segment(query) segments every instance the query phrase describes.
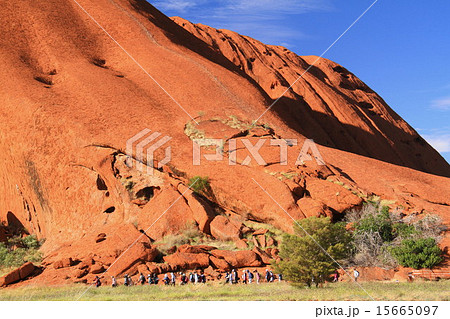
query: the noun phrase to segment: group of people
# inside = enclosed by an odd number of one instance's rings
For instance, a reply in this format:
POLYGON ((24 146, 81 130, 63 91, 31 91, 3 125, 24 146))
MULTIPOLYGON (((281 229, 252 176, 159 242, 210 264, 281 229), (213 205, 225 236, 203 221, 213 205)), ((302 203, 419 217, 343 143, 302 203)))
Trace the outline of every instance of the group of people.
MULTIPOLYGON (((225 277, 225 283, 238 284, 241 279, 243 284, 250 284, 254 282, 258 284, 261 282, 262 278, 261 274, 256 269, 252 272, 248 269, 242 271, 241 277, 234 268, 231 272, 226 272, 225 277)), ((187 274, 183 272, 178 273, 180 285, 185 285, 189 283, 193 284, 206 283, 207 279, 203 271, 198 272, 191 272, 187 274)), ((140 273, 136 284, 146 285, 144 284, 153 285, 158 285, 159 281, 158 275, 155 273, 150 273, 145 278, 144 274, 140 273)), ((173 272, 165 274, 162 280, 163 283, 168 286, 170 285, 175 286, 177 282, 177 275, 173 272)), ((271 270, 266 269, 264 278, 267 283, 273 282, 277 279, 280 281, 284 280, 281 273, 275 276, 271 270)), ((134 284, 132 277, 125 273, 124 278, 124 286, 133 286, 134 284)), ((115 276, 111 276, 111 287, 118 287, 118 282, 115 276)), ((94 280, 94 285, 99 288, 102 284, 100 277, 96 276, 94 280)), ((222 279, 223 275, 219 273, 217 279, 222 279)))
MULTIPOLYGON (((240 277, 237 271, 234 268, 232 271, 225 274, 225 283, 235 284, 239 283, 241 278, 243 284, 252 284, 255 280, 258 285, 261 281, 261 274, 256 269, 252 272, 248 269, 242 271, 242 275, 240 277)), ((278 282, 283 280, 282 273, 275 276, 271 270, 265 269, 265 281, 269 283, 275 281, 278 277, 278 282)))
MULTIPOLYGON (((206 275, 205 275, 202 270, 200 273, 196 272, 191 272, 187 275, 186 273, 182 272, 179 273, 180 279, 180 285, 185 285, 189 283, 197 284, 198 283, 206 283, 206 275)), ((170 275, 166 273, 164 276, 163 281, 165 285, 171 285, 175 286, 176 284, 176 277, 175 273, 171 272, 170 275)))
MULTIPOLYGON (((230 272, 225 272, 225 283, 234 284, 241 282, 244 284, 251 284, 255 282, 260 285, 262 278, 260 273, 255 269, 252 273, 249 269, 243 270, 240 277, 237 270, 234 269, 230 272)), ((206 283, 207 279, 203 271, 198 272, 191 272, 187 275, 186 273, 182 272, 179 273, 180 285, 185 285, 189 283, 195 284, 202 283, 206 283)), ((138 278, 138 284, 145 285, 145 284, 154 285, 158 285, 159 281, 158 275, 155 273, 148 274, 146 278, 141 272, 138 278)), ((281 282, 283 278, 282 274, 274 275, 272 271, 266 268, 264 278, 266 282, 270 283, 276 280, 281 282)), ((170 274, 166 273, 163 278, 163 283, 168 286, 170 285, 174 286, 176 285, 177 277, 173 271, 170 274)), ((134 285, 132 278, 128 274, 124 274, 124 286, 130 286, 134 285)), ((100 277, 96 276, 94 280, 94 285, 99 288, 102 285, 100 277)), ((332 278, 332 282, 338 282, 340 277, 339 271, 338 273, 337 269, 332 278)), ((356 282, 361 274, 354 268, 353 273, 354 281, 356 282)), ((112 287, 117 287, 118 285, 117 279, 113 276, 111 276, 112 287)), ((320 280, 316 282, 315 278, 312 276, 312 283, 320 284, 320 280)), ((219 273, 217 279, 222 279, 223 275, 219 273)))
MULTIPOLYGON (((206 275, 202 272, 192 272, 187 275, 186 273, 180 272, 179 275, 181 286, 190 283, 195 283, 193 284, 202 283, 206 283, 206 275)), ((149 273, 145 278, 144 274, 140 273, 136 284, 146 285, 144 284, 153 285, 159 285, 159 276, 155 273, 149 273)), ((174 272, 169 273, 171 274, 166 273, 163 278, 162 282, 166 285, 176 285, 177 277, 174 272)), ((125 273, 124 278, 124 286, 133 286, 134 284, 132 277, 125 273)), ((112 287, 118 287, 118 282, 115 276, 111 276, 111 283, 112 287)), ((99 276, 96 276, 94 280, 94 284, 97 288, 101 286, 101 281, 99 276)))

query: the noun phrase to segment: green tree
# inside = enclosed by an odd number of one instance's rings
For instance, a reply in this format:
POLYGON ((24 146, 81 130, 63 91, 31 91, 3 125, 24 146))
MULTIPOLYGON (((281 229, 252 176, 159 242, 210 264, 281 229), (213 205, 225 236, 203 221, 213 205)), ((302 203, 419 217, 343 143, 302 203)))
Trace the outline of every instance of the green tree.
POLYGON ((427 268, 431 268, 435 265, 440 263, 443 259, 442 256, 442 252, 438 246, 433 238, 423 238, 421 239, 411 239, 403 240, 400 246, 396 247, 390 247, 390 252, 397 260, 399 264, 405 267, 410 267, 416 269, 427 268))
POLYGON ((313 282, 317 285, 323 282, 335 271, 338 266, 333 260, 338 261, 344 259, 349 255, 351 243, 351 236, 346 230, 344 224, 340 223, 331 223, 330 218, 323 218, 312 217, 298 221, 294 226, 294 235, 286 234, 283 239, 280 249, 280 256, 282 260, 275 264, 276 271, 280 272, 289 280, 294 283, 303 283, 310 287, 313 282))

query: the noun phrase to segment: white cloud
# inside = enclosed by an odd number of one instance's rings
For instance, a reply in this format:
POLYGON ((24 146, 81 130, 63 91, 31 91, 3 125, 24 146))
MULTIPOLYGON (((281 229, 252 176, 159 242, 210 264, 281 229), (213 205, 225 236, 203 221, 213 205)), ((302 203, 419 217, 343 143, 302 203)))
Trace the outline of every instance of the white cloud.
POLYGON ((198 1, 173 0, 167 0, 163 1, 158 1, 152 2, 152 4, 161 10, 166 11, 176 11, 181 13, 185 12, 189 9, 193 8, 198 5, 198 1))
POLYGON ((268 44, 295 43, 296 40, 307 37, 302 31, 289 26, 284 20, 289 16, 293 16, 303 14, 310 12, 325 11, 329 11, 332 7, 329 0, 218 0, 214 1, 198 0, 177 0, 159 1, 149 1, 166 14, 171 15, 179 15, 195 23, 202 23, 216 28, 227 29, 255 38, 268 44))
POLYGON ((431 107, 433 108, 443 110, 450 110, 450 97, 446 97, 446 98, 437 99, 433 101, 432 100, 431 107))
POLYGON ((244 14, 269 14, 271 15, 279 13, 286 14, 300 14, 320 10, 329 9, 329 3, 325 0, 259 0, 255 1, 243 0, 229 0, 224 2, 227 4, 223 7, 227 10, 237 12, 244 14))
POLYGON ((428 141, 428 143, 432 145, 438 152, 442 153, 446 153, 450 152, 450 133, 443 133, 441 134, 438 133, 434 134, 426 134, 422 135, 424 139, 428 141))

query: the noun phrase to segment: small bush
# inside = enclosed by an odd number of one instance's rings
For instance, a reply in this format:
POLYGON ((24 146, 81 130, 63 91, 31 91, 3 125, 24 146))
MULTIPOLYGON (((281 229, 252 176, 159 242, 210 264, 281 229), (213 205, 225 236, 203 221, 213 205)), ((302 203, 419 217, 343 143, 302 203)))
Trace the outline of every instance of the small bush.
POLYGON ((388 208, 383 207, 383 208, 374 214, 369 214, 360 219, 355 225, 356 233, 367 233, 369 232, 374 233, 378 233, 383 241, 388 242, 394 240, 393 226, 392 221, 390 217, 388 208))
POLYGON ((203 139, 207 138, 204 131, 197 128, 197 124, 192 122, 188 122, 185 127, 184 134, 187 136, 192 140, 203 139))
POLYGON ((353 239, 353 254, 351 258, 351 264, 370 267, 371 266, 395 266, 396 262, 387 250, 387 243, 386 245, 378 232, 361 232, 363 233, 354 234, 353 239))
POLYGON ((195 224, 191 223, 187 223, 183 229, 181 230, 179 234, 168 235, 163 238, 160 242, 159 248, 162 253, 166 254, 168 250, 174 246, 178 246, 186 244, 191 244, 197 242, 203 235, 195 224))
POLYGON ((424 239, 413 239, 403 240, 400 246, 396 247, 390 247, 389 250, 394 257, 396 258, 400 265, 406 267, 410 267, 416 269, 427 268, 431 268, 443 260, 441 251, 436 242, 433 238, 426 238, 424 239))
POLYGON ((196 193, 204 195, 207 195, 211 188, 210 187, 209 177, 208 176, 204 177, 199 176, 195 176, 189 180, 189 187, 196 193))
POLYGON ((420 231, 416 229, 415 225, 411 224, 403 223, 398 223, 398 222, 393 224, 392 231, 393 229, 393 235, 397 238, 399 238, 404 239, 413 237, 420 234, 420 231))
POLYGON ((188 239, 193 240, 195 240, 203 236, 204 235, 199 229, 195 223, 187 223, 185 227, 182 231, 182 235, 188 239))
POLYGON ((440 241, 442 233, 447 230, 447 227, 443 224, 442 220, 439 216, 433 215, 427 215, 414 223, 415 229, 425 237, 434 238, 438 242, 440 241))
POLYGON ((219 249, 226 250, 235 250, 236 248, 234 242, 230 241, 221 241, 215 240, 210 238, 200 231, 195 223, 187 223, 185 227, 181 230, 179 234, 173 235, 167 235, 157 243, 159 249, 163 254, 167 254, 168 250, 175 246, 180 246, 185 244, 196 245, 208 245, 213 246, 219 249))
POLYGON ((29 261, 32 262, 40 262, 42 258, 41 254, 38 250, 40 246, 40 242, 37 240, 36 236, 28 236, 24 238, 18 237, 11 238, 5 243, 0 243, 0 269, 10 268, 15 267, 19 267, 24 263, 29 261))

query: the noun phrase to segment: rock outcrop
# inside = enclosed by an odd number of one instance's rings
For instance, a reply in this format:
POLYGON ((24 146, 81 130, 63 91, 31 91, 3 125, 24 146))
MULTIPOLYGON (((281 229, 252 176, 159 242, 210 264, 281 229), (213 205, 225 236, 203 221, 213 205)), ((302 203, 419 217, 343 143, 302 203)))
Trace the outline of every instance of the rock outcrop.
MULTIPOLYGON (((80 0, 80 5, 133 56, 132 60, 72 0, 5 1, 0 8, 0 101, 0 182, 0 223, 19 235, 23 229, 45 240, 43 272, 32 280, 46 283, 89 282, 103 271, 119 275, 153 269, 161 273, 184 267, 210 266, 216 269, 262 266, 270 253, 250 250, 228 251, 184 248, 162 256, 156 244, 169 235, 181 235, 191 226, 207 238, 233 239, 245 250, 252 244, 241 239, 246 230, 242 222, 266 223, 286 232, 292 231, 293 221, 313 215, 339 217, 344 210, 359 206, 362 200, 374 194, 404 207, 406 213, 437 213, 448 223, 450 214, 450 165, 374 92, 348 70, 329 60, 312 57, 299 57, 285 48, 269 46, 232 32, 192 24, 179 18, 171 20, 144 0, 80 0), (144 154, 151 144, 138 153, 136 146, 148 136, 137 140, 132 154, 127 153, 127 142, 145 129, 171 140, 153 153, 153 161, 144 154), (201 165, 194 163, 193 139, 205 140, 210 138, 223 139, 224 161, 206 161, 203 155, 216 153, 211 147, 201 147, 201 165), (296 163, 304 141, 312 138, 316 141, 324 164, 314 160, 296 163), (196 176, 209 177, 208 191, 192 193, 190 180, 196 176), (309 67, 309 71, 259 122, 253 122, 309 67), (265 162, 258 164, 245 146, 264 141, 259 153, 265 162), (287 165, 280 160, 280 144, 294 138, 299 142, 288 146, 287 165), (163 164, 169 145, 172 154, 170 163, 163 164), (271 145, 270 140, 279 141, 279 145, 271 145), (162 257, 174 263, 164 264, 162 257)), ((268 237, 254 237, 259 246, 270 246, 268 237)), ((441 245, 448 246, 447 236, 441 245)))
POLYGON ((20 267, 16 269, 1 277, 0 278, 0 287, 3 287, 20 281, 25 279, 29 276, 34 272, 36 268, 33 263, 29 262, 27 262, 20 267))

